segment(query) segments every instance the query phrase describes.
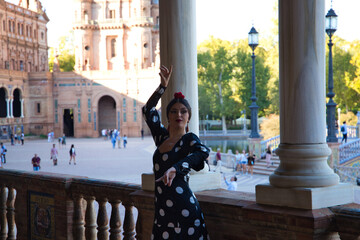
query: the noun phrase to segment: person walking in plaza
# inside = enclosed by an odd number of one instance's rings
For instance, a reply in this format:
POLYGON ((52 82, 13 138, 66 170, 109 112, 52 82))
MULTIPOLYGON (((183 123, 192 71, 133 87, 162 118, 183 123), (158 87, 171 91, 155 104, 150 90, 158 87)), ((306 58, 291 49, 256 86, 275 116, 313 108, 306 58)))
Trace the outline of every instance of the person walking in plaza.
POLYGON ((33 158, 32 158, 31 162, 33 166, 33 170, 35 171, 39 171, 40 169, 40 161, 41 161, 40 157, 37 157, 39 156, 35 153, 33 158))
POLYGON ((63 134, 62 139, 62 145, 65 145, 66 148, 66 138, 65 134, 63 134))
POLYGON ((69 165, 71 165, 71 161, 73 160, 75 166, 76 164, 76 154, 74 144, 72 144, 69 152, 70 156, 69 165))
POLYGON ((111 137, 111 141, 113 149, 115 149, 116 141, 116 135, 117 135, 115 131, 114 130, 111 137))
POLYGON ((54 143, 53 146, 51 150, 50 155, 51 157, 49 158, 53 160, 53 165, 55 166, 57 165, 58 157, 58 152, 56 148, 56 146, 54 143))
POLYGON ((247 157, 248 163, 247 161, 248 167, 248 173, 252 174, 251 175, 251 179, 253 175, 253 168, 255 164, 255 156, 256 158, 255 153, 254 155, 252 151, 250 151, 249 154, 248 159, 247 157))
POLYGON ((267 168, 269 168, 272 163, 271 160, 272 155, 271 148, 269 145, 266 152, 266 158, 265 156, 266 160, 267 168))
POLYGON ((344 140, 346 144, 347 142, 347 129, 346 120, 345 122, 344 120, 343 125, 341 125, 341 129, 340 129, 342 133, 343 137, 341 142, 342 144, 344 140))
POLYGON ((246 163, 247 165, 247 159, 245 149, 242 151, 241 158, 240 162, 241 160, 241 165, 243 174, 247 174, 246 163))
POLYGON ((215 156, 216 164, 216 168, 215 166, 214 172, 216 172, 219 167, 220 173, 222 173, 222 163, 220 149, 219 147, 217 150, 217 152, 215 156))
POLYGON ((11 144, 13 147, 14 143, 14 135, 12 132, 10 135, 11 144))
POLYGON ((225 183, 227 186, 227 190, 232 191, 236 191, 237 189, 237 177, 235 176, 231 177, 230 182, 228 182, 224 174, 224 179, 225 183))
POLYGON ((119 130, 117 138, 117 143, 119 150, 121 147, 121 134, 119 130))
POLYGON ((20 137, 21 141, 21 145, 24 145, 24 136, 25 138, 24 132, 22 132, 20 137))
POLYGON ((127 135, 124 135, 123 138, 123 145, 125 149, 127 144, 127 138, 128 140, 127 135))
POLYGON ((4 163, 5 165, 6 161, 6 157, 7 149, 5 145, 1 142, 0 145, 0 155, 2 163, 4 163))
POLYGON ((59 150, 61 147, 63 138, 61 137, 59 137, 58 140, 59 150))
POLYGON ((208 235, 203 215, 199 204, 195 196, 190 189, 188 182, 190 169, 198 171, 204 168, 204 163, 209 153, 209 149, 201 143, 199 139, 194 133, 188 132, 188 123, 191 118, 191 108, 188 102, 181 93, 175 93, 174 98, 169 103, 166 108, 166 114, 168 122, 168 130, 161 124, 160 117, 155 107, 168 85, 172 70, 161 65, 160 71, 161 83, 142 109, 145 118, 157 147, 153 156, 153 166, 155 177, 155 213, 151 239, 173 239, 184 240, 207 239, 208 235))
POLYGON ((144 129, 142 127, 141 132, 141 138, 143 141, 144 137, 144 129))

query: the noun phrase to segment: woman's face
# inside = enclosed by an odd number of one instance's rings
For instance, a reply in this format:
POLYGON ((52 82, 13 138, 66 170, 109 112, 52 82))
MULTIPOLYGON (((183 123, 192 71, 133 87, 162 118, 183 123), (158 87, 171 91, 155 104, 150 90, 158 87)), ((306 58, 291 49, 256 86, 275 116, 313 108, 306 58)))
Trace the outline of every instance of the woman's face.
POLYGON ((187 108, 183 104, 179 103, 175 103, 170 109, 168 118, 169 122, 169 126, 172 128, 178 128, 185 129, 186 126, 189 121, 189 112, 187 108))

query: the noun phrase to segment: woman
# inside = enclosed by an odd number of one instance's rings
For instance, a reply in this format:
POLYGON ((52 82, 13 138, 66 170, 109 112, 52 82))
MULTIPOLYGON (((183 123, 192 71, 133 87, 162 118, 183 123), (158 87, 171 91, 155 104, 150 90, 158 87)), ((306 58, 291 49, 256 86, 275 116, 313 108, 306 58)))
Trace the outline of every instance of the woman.
POLYGON ((236 150, 235 157, 236 171, 241 171, 241 155, 238 150, 236 150))
POLYGON ((251 177, 252 179, 253 171, 253 167, 255 164, 255 154, 253 154, 250 150, 249 155, 247 159, 248 159, 248 174, 250 171, 251 177))
POLYGON ((241 165, 243 172, 243 174, 247 174, 246 167, 247 159, 245 150, 243 150, 241 156, 241 165))
POLYGON ((150 129, 157 148, 154 154, 153 159, 155 178, 155 215, 151 239, 179 239, 183 240, 202 239, 207 239, 208 236, 203 217, 199 204, 195 196, 190 189, 188 183, 189 176, 188 174, 191 168, 197 171, 201 170, 204 166, 204 162, 209 154, 209 149, 203 145, 195 134, 191 133, 187 133, 188 129, 187 125, 191 117, 191 108, 181 93, 176 93, 174 98, 168 105, 166 109, 168 124, 168 129, 165 129, 161 123, 158 113, 155 108, 167 86, 172 72, 172 68, 168 69, 162 65, 160 69, 161 83, 143 108, 143 114, 150 129))
POLYGON ((71 165, 71 160, 73 160, 75 166, 76 164, 76 158, 75 160, 76 154, 74 144, 72 144, 69 152, 70 156, 69 165, 71 165))
POLYGON ((53 165, 56 166, 57 164, 58 151, 57 150, 55 146, 57 145, 53 144, 53 148, 51 150, 50 155, 51 157, 49 158, 53 160, 53 165))
POLYGON ((272 158, 271 148, 269 145, 266 152, 266 160, 267 168, 269 168, 271 164, 271 156, 272 158))

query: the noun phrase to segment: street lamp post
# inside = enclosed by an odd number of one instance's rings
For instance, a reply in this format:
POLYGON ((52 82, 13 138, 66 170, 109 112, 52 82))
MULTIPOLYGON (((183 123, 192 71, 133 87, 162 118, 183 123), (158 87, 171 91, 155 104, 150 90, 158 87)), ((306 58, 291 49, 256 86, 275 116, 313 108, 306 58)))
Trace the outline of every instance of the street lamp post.
POLYGON ((258 32, 254 29, 256 28, 252 27, 248 35, 248 45, 251 47, 252 51, 252 88, 251 90, 252 96, 251 98, 252 102, 249 108, 251 109, 251 133, 249 137, 252 138, 260 138, 260 136, 258 132, 258 126, 257 122, 258 118, 258 106, 256 103, 257 98, 256 97, 256 92, 255 71, 255 56, 254 52, 259 43, 258 38, 258 32))
POLYGON ((336 132, 335 126, 336 120, 335 116, 336 108, 337 104, 332 100, 335 95, 333 91, 333 75, 332 52, 332 48, 333 44, 332 41, 332 37, 335 32, 337 28, 337 16, 332 8, 331 8, 326 15, 326 33, 327 33, 329 37, 329 41, 328 45, 329 49, 329 57, 328 88, 329 92, 328 92, 327 96, 329 99, 328 103, 326 104, 327 110, 327 128, 328 126, 327 142, 338 142, 338 140, 336 136, 336 132))

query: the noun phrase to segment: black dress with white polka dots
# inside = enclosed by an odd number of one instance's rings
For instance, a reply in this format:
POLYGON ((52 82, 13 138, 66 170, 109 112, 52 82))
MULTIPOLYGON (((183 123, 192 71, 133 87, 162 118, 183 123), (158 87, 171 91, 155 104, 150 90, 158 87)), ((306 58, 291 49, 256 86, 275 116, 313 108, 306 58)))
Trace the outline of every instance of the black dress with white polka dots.
MULTIPOLYGON (((162 177, 165 172, 173 166, 176 170, 176 175, 170 187, 164 185, 162 181, 155 183, 155 215, 152 235, 151 239, 192 240, 208 239, 208 234, 206 229, 203 215, 198 202, 195 196, 190 189, 188 184, 190 168, 199 171, 204 167, 204 162, 209 154, 209 149, 201 143, 198 137, 192 133, 187 133, 176 143, 170 151, 162 153, 157 148, 153 156, 153 162, 155 179, 162 177)), ((155 107, 158 101, 165 90, 161 85, 159 87, 151 97, 143 108, 143 114, 150 129, 156 145, 158 147, 169 137, 169 133, 162 125, 157 111, 155 107)))

